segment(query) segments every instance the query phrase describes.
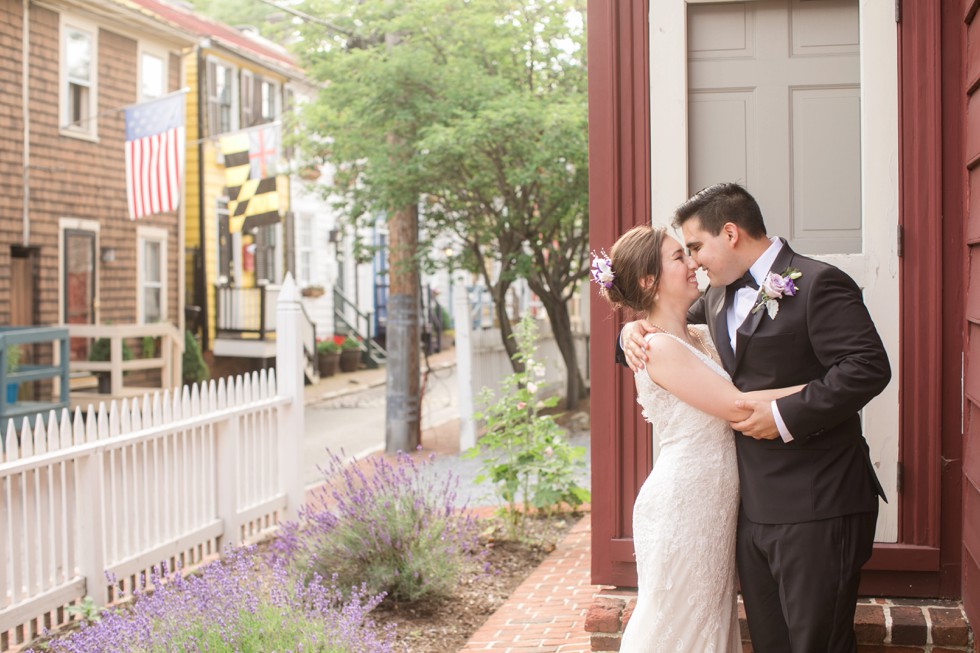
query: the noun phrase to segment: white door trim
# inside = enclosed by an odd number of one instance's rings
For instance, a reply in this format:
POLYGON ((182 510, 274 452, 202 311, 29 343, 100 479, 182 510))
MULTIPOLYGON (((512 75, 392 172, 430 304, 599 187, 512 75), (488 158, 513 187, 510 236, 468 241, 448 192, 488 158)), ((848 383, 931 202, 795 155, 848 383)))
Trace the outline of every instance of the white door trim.
MULTIPOLYGON (((898 100, 897 37, 893 2, 876 0, 860 2, 861 151, 863 244, 862 254, 815 256, 847 271, 865 291, 865 300, 889 354, 893 372, 892 383, 863 411, 865 432, 876 434, 872 444, 872 459, 879 468, 879 475, 891 503, 882 509, 877 532, 878 541, 897 541, 897 501, 896 479, 899 421, 898 385, 899 357, 899 263, 897 253, 898 201, 898 100)), ((738 0, 651 0, 649 17, 651 173, 651 215, 653 224, 669 226, 673 212, 688 196, 687 4, 710 2, 732 2, 738 0)))

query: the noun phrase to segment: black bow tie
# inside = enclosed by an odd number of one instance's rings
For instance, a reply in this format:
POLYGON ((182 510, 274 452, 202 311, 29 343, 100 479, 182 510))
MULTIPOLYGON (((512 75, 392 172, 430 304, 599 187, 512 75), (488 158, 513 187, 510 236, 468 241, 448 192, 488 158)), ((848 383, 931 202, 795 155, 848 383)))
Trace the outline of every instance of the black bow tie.
POLYGON ((759 286, 754 277, 747 271, 744 275, 729 285, 727 289, 733 293, 744 287, 750 287, 758 291, 759 286))

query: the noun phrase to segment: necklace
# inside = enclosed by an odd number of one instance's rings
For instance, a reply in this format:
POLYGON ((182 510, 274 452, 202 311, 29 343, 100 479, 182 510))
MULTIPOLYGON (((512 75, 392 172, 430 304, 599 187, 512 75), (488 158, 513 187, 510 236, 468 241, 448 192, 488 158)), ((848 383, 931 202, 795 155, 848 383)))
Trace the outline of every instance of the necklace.
MULTIPOLYGON (((710 358, 714 358, 698 332, 688 327, 687 331, 689 335, 693 335, 697 340, 702 351, 710 358)), ((652 327, 666 334, 678 337, 662 327, 651 323, 652 327)))

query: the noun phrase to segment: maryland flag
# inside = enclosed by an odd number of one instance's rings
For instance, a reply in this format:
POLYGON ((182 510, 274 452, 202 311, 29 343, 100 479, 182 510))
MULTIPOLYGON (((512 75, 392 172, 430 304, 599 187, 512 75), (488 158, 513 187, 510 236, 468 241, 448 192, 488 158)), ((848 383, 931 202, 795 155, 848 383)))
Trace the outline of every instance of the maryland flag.
POLYGON ((279 221, 279 198, 276 180, 276 166, 279 159, 279 124, 274 123, 221 137, 220 144, 225 163, 230 232, 249 231, 255 227, 272 224, 279 221))

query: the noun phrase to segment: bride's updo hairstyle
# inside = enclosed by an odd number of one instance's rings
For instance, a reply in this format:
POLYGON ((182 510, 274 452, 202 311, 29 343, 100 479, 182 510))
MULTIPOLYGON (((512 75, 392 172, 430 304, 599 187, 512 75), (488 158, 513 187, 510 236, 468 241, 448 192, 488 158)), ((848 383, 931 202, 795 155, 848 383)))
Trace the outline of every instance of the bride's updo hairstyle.
POLYGON ((662 269, 661 254, 662 244, 666 229, 642 225, 633 228, 620 237, 613 246, 610 253, 611 265, 615 277, 611 287, 601 292, 614 308, 627 307, 639 312, 647 312, 652 308, 659 283, 662 269), (651 275, 654 282, 644 289, 641 280, 651 275))

